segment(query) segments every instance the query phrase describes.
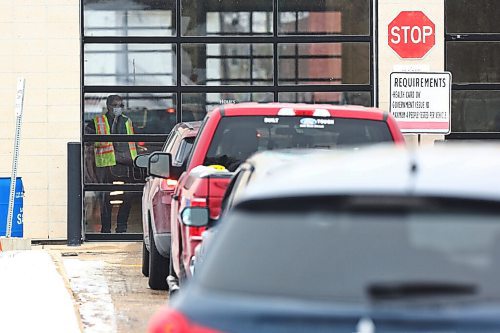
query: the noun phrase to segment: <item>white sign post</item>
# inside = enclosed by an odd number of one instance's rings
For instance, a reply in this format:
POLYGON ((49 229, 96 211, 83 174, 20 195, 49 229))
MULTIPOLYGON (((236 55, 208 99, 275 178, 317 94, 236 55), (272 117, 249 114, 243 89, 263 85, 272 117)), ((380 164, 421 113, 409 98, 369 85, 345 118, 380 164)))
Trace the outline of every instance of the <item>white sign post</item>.
POLYGON ((397 121, 400 128, 403 133, 408 133, 449 134, 451 130, 450 120, 451 102, 451 73, 447 72, 393 72, 390 76, 390 111, 397 121))
POLYGON ((19 78, 17 82, 17 87, 15 108, 16 120, 16 124, 14 146, 14 153, 13 157, 11 178, 10 191, 9 205, 8 212, 6 234, 6 238, 10 238, 12 230, 12 224, 14 207, 15 191, 17 176, 17 170, 19 154, 20 136, 22 118, 24 97, 25 82, 25 78, 19 78))

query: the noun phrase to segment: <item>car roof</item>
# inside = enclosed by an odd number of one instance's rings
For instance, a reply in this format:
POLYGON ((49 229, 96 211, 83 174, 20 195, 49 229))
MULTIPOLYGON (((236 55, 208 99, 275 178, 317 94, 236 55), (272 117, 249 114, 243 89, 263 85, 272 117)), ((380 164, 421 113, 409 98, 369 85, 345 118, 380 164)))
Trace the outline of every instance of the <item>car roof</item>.
POLYGON ((358 105, 341 105, 319 104, 291 103, 280 103, 276 102, 266 103, 260 103, 248 102, 250 103, 228 104, 215 108, 210 112, 219 112, 224 116, 243 116, 248 115, 277 116, 279 111, 283 109, 291 109, 297 111, 314 111, 319 109, 329 111, 332 117, 341 117, 380 120, 384 120, 389 117, 388 113, 380 109, 372 107, 366 107, 358 105))
POLYGON ((299 149, 292 148, 288 149, 269 150, 259 151, 250 156, 246 161, 256 167, 257 166, 266 167, 264 166, 275 164, 281 164, 281 161, 289 161, 301 158, 306 154, 313 154, 319 151, 324 151, 319 149, 299 149))
POLYGON ((242 165, 243 168, 247 164, 253 169, 251 181, 273 174, 279 176, 279 172, 282 172, 282 168, 304 159, 306 155, 319 154, 323 149, 301 149, 293 148, 289 149, 269 150, 257 152, 250 156, 242 165))
POLYGON ((463 143, 461 144, 439 144, 435 146, 412 149, 407 147, 381 144, 356 150, 347 150, 325 151, 294 161, 293 165, 287 165, 279 176, 263 178, 249 185, 240 201, 293 197, 312 196, 363 195, 416 196, 453 198, 500 201, 500 144, 484 144, 463 143))

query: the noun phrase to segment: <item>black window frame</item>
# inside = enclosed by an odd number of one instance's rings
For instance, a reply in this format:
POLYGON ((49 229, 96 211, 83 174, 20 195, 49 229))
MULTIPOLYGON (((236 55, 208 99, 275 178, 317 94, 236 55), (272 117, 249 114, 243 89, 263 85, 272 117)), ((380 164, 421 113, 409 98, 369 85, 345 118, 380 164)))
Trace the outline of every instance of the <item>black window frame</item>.
MULTIPOLYGON (((488 33, 484 32, 478 33, 452 33, 448 32, 448 19, 446 11, 448 1, 454 1, 452 0, 445 0, 445 44, 444 61, 446 70, 448 70, 447 58, 448 56, 448 42, 500 42, 500 33, 488 33)), ((447 140, 496 140, 500 139, 500 132, 452 132, 444 137, 447 140)), ((452 83, 452 92, 467 91, 487 91, 500 90, 500 83, 452 83)), ((453 109, 451 111, 453 114, 453 109)))
MULTIPOLYGON (((186 93, 272 93, 274 102, 279 102, 279 93, 285 92, 298 93, 325 92, 366 92, 371 94, 371 105, 378 106, 378 67, 376 61, 378 56, 377 45, 377 32, 374 25, 378 10, 377 1, 369 0, 369 30, 367 35, 334 34, 330 35, 280 35, 278 27, 278 0, 273 0, 273 30, 271 35, 236 36, 181 36, 181 0, 175 0, 175 34, 171 36, 85 36, 84 0, 80 0, 80 73, 81 99, 80 103, 81 115, 81 137, 82 147, 87 143, 104 141, 125 142, 165 142, 169 134, 100 135, 84 133, 84 108, 85 94, 92 93, 172 93, 176 107, 176 123, 182 122, 182 95, 186 93), (252 86, 248 85, 215 86, 197 85, 182 85, 182 48, 183 44, 268 44, 273 46, 273 85, 252 86), (84 54, 85 46, 91 44, 161 44, 170 44, 176 49, 174 77, 176 84, 172 86, 129 86, 85 85, 85 67, 84 54), (279 74, 279 54, 278 49, 280 44, 352 43, 361 43, 369 44, 369 84, 342 84, 280 85, 279 74)), ((123 191, 142 192, 143 183, 118 185, 108 184, 88 184, 82 182, 83 198, 86 191, 123 191)), ((141 234, 102 235, 92 234, 85 237, 90 240, 123 239, 143 239, 141 234)))

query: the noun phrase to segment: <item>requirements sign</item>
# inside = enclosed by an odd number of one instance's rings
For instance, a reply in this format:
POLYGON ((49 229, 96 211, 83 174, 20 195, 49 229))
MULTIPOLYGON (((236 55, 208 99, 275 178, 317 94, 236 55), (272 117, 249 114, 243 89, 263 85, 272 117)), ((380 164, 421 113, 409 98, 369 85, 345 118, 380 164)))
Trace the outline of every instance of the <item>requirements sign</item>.
POLYGON ((393 72, 390 76, 390 111, 397 121, 400 128, 403 133, 418 133, 449 134, 451 129, 450 124, 451 94, 451 73, 447 72, 393 72))

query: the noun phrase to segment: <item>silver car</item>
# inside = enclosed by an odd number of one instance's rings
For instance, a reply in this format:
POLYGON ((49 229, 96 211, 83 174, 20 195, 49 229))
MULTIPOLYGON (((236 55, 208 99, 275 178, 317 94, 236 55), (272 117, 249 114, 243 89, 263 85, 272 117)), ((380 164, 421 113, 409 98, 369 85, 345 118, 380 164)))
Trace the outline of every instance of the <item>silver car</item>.
POLYGON ((312 155, 283 167, 278 176, 265 177, 249 185, 239 200, 224 217, 217 235, 217 240, 209 249, 205 262, 187 287, 172 300, 170 311, 175 317, 165 317, 164 322, 175 326, 178 317, 188 318, 190 324, 219 331, 242 332, 461 332, 500 332, 500 161, 500 145, 446 145, 413 150, 391 147, 375 147, 349 152, 312 155))

